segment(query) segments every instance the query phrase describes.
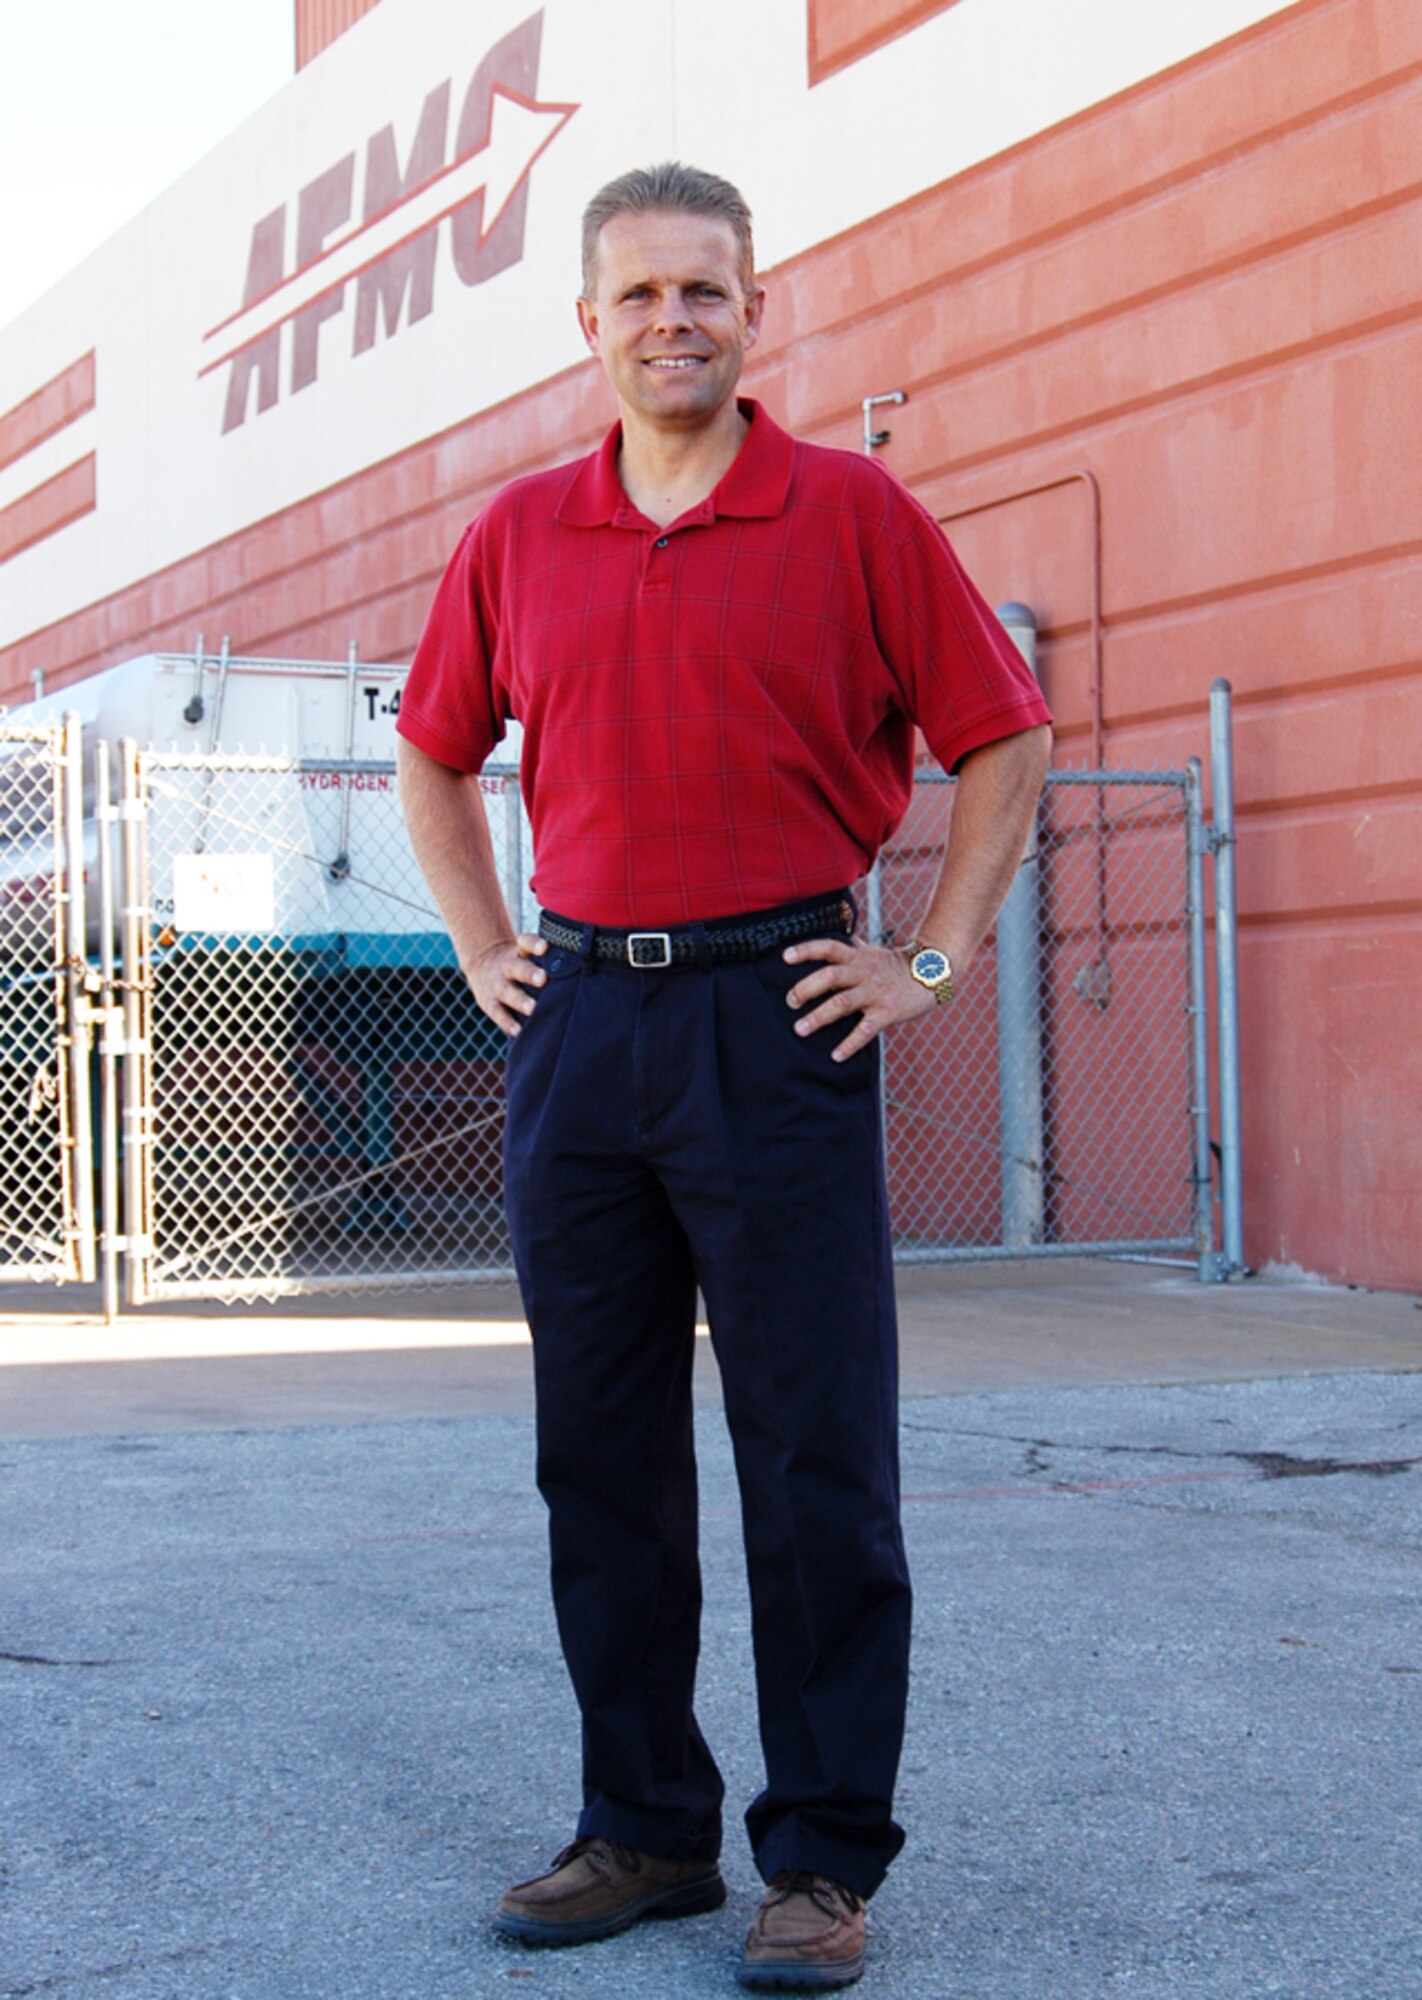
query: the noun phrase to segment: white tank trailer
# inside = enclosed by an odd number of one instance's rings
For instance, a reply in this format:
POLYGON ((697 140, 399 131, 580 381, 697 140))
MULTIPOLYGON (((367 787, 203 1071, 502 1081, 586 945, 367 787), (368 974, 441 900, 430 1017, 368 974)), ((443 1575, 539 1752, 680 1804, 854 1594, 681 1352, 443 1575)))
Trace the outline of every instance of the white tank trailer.
MULTIPOLYGON (((444 930, 409 846, 390 765, 395 756, 395 724, 407 669, 396 665, 249 658, 191 653, 139 656, 7 713, 10 724, 47 724, 77 712, 83 729, 85 877, 97 882, 96 745, 103 740, 116 753, 124 739, 182 760, 155 770, 149 878, 153 915, 164 944, 265 933, 297 950, 336 949, 347 964, 453 964, 444 930), (232 758, 272 760, 268 770, 243 770, 232 758)), ((513 921, 522 929, 536 925, 537 909, 528 878, 532 855, 516 781, 521 735, 515 723, 480 778, 513 921)), ((6 841, 0 830, 0 935, 5 931, 5 903, 33 899, 54 864, 48 841, 6 841)), ((97 951, 99 912, 92 892, 87 908, 88 949, 97 951)), ((4 822, 6 745, 0 744, 0 828, 4 822)))
MULTIPOLYGON (((185 1173, 201 1174, 220 1156, 226 1183, 275 1174, 302 1212, 327 1184, 357 1191, 313 1212, 324 1228, 392 1231, 494 1210, 499 1192, 498 1122, 504 1037, 476 1009, 408 842, 392 773, 403 666, 211 656, 200 647, 192 654, 139 656, 9 713, 7 724, 54 725, 73 712, 81 719, 86 945, 91 965, 121 954, 122 911, 132 889, 116 873, 124 821, 110 820, 114 886, 106 935, 100 895, 99 744, 107 744, 111 802, 118 805, 120 746, 128 741, 158 754, 146 763, 147 957, 166 1081, 160 1124, 175 1164, 163 1168, 170 1226, 185 1173), (286 1136, 274 1141, 268 1099, 286 1136)), ((0 1098, 13 1077, 17 1104, 52 1055, 55 895, 62 856, 43 824, 47 781, 36 782, 35 743, 0 741, 0 1098)), ((479 779, 512 916, 521 929, 536 927, 529 842, 516 782, 521 735, 515 728, 479 779)), ((441 1238, 419 1267, 451 1253, 441 1238)))

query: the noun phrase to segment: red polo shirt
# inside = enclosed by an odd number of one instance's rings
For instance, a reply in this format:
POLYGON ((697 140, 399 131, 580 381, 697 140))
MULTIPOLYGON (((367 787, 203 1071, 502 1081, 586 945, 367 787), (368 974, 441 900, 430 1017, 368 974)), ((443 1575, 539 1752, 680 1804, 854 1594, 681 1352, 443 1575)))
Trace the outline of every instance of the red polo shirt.
POLYGON ((534 890, 543 906, 581 922, 650 928, 751 911, 842 886, 861 877, 910 802, 915 721, 946 769, 979 746, 1051 719, 1031 674, 957 561, 937 524, 886 469, 866 457, 795 441, 748 401, 751 429, 736 459, 706 501, 663 530, 636 511, 618 480, 619 425, 590 458, 512 483, 465 532, 440 585, 403 693, 397 728, 418 748, 457 771, 477 771, 514 716, 524 725, 522 774, 535 851, 534 890))

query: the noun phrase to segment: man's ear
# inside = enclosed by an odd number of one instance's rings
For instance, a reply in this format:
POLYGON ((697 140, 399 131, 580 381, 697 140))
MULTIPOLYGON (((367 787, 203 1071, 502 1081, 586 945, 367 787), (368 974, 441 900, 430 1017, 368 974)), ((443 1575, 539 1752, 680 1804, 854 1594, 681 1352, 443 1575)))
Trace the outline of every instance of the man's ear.
POLYGON ((597 318, 596 311, 586 298, 578 298, 576 306, 578 319, 587 346, 594 355, 598 353, 597 318))
POLYGON ((747 351, 756 344, 763 326, 766 295, 763 288, 756 287, 745 295, 745 346, 747 351))

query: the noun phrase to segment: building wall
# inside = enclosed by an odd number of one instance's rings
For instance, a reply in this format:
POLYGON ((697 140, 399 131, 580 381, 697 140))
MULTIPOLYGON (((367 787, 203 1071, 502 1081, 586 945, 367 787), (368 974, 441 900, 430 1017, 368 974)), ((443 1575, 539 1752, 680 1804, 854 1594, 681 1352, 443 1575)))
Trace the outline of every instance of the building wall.
POLYGON ((378 0, 295 0, 296 65, 299 69, 312 61, 326 47, 376 4, 378 0))
POLYGON ((816 84, 953 4, 957 0, 807 0, 807 54, 809 79, 816 84))
MULTIPOLYGON (((1247 1255, 1338 1279, 1404 1287, 1422 1282, 1422 1063, 1415 1026, 1422 962, 1419 910, 1422 588, 1418 406, 1422 367, 1422 17, 1412 0, 1307 0, 770 271, 771 308, 751 387, 801 435, 855 447, 864 395, 903 387, 884 456, 940 517, 992 600, 1025 598, 1041 620, 1044 681, 1060 719, 1058 760, 1086 763, 1098 738, 1112 765, 1174 764, 1206 748, 1209 681, 1226 674, 1236 688, 1247 1255), (1100 713, 1093 716, 1091 491, 1100 493, 1100 713)), ((151 646, 185 647, 199 628, 250 653, 409 656, 440 569, 462 525, 507 478, 590 447, 611 415, 607 391, 591 365, 579 365, 0 654, 0 686, 23 688, 37 663, 54 684, 151 646)))

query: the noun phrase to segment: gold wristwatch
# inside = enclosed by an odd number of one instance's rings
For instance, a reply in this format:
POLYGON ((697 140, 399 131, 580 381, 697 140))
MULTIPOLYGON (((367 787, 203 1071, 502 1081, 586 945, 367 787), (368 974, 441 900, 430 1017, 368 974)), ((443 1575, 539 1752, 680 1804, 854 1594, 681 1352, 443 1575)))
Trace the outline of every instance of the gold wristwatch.
POLYGON ((955 989, 951 964, 947 954, 937 947, 915 940, 908 948, 908 968, 912 977, 922 986, 931 992, 936 1004, 944 1004, 953 998, 955 989))

